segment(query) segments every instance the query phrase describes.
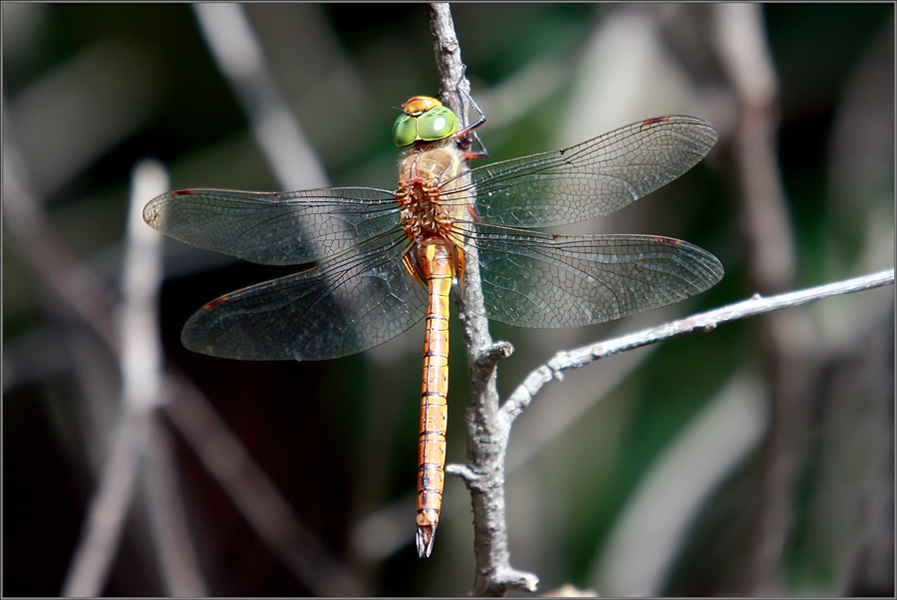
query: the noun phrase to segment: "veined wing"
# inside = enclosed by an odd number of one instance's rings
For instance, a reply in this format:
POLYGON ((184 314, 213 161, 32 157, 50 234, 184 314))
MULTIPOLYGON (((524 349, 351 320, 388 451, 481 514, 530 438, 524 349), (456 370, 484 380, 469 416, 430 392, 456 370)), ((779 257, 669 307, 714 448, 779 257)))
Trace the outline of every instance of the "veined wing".
POLYGON ((322 261, 315 267, 293 275, 245 288, 209 302, 189 319, 182 332, 182 342, 188 349, 208 355, 245 360, 322 360, 346 356, 367 350, 391 339, 421 320, 426 314, 427 292, 406 272, 401 259, 411 243, 400 230, 322 261))
POLYGON ((718 259, 710 253, 690 243, 670 238, 646 235, 576 235, 564 236, 481 225, 476 235, 487 317, 516 326, 531 327, 569 327, 605 322, 669 305, 709 289, 721 279, 724 271, 718 259))
POLYGON ((163 233, 188 244, 257 263, 276 265, 301 264, 336 254, 352 246, 389 231, 398 225, 399 217, 393 192, 363 187, 342 187, 278 193, 250 192, 210 189, 194 189, 176 190, 157 197, 148 203, 143 212, 145 222, 163 233))
POLYGON ((667 116, 654 118, 626 126, 569 148, 486 165, 469 171, 471 186, 443 193, 443 202, 468 201, 475 189, 478 218, 481 223, 519 227, 555 226, 579 222, 612 213, 679 177, 703 159, 717 140, 717 133, 711 124, 698 118, 686 116, 667 116))

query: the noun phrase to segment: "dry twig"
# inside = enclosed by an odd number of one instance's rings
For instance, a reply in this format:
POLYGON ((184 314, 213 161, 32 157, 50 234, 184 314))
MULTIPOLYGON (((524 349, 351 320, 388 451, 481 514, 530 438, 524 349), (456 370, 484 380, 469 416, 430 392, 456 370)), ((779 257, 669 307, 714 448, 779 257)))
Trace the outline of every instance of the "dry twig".
POLYGON ((798 291, 767 297, 756 295, 750 299, 613 339, 587 345, 577 349, 558 352, 544 365, 530 373, 502 406, 502 410, 511 421, 521 414, 544 385, 553 379, 563 380, 562 371, 583 367, 603 358, 619 353, 698 331, 710 332, 721 324, 840 295, 873 289, 894 283, 894 269, 798 291))
MULTIPOLYGON (((466 412, 468 432, 468 465, 449 465, 448 471, 462 477, 471 493, 474 514, 476 570, 473 593, 479 595, 501 595, 511 590, 536 591, 539 579, 533 574, 511 567, 508 544, 504 479, 506 450, 510 432, 510 423, 499 410, 496 365, 499 360, 510 355, 513 349, 508 342, 494 343, 489 333, 483 302, 476 248, 468 248, 464 287, 456 300, 468 362, 468 371, 471 387, 471 405, 466 412)), ((466 123, 470 85, 464 76, 465 68, 460 57, 460 46, 455 33, 448 3, 428 4, 437 63, 442 80, 442 94, 447 105, 466 123)))
MULTIPOLYGON (((549 381, 562 378, 562 371, 581 367, 607 356, 699 330, 708 331, 723 323, 833 296, 893 284, 894 270, 767 298, 757 296, 745 301, 622 337, 559 353, 545 365, 531 373, 501 407, 496 389, 496 363, 513 351, 509 343, 493 343, 489 333, 483 310, 476 256, 469 253, 463 292, 457 301, 466 347, 473 405, 467 411, 469 444, 467 465, 450 465, 446 470, 462 477, 470 490, 474 509, 475 547, 477 566, 474 594, 501 595, 511 590, 534 591, 539 584, 535 575, 510 567, 504 493, 505 454, 513 421, 531 402, 535 394, 549 381)), ((435 3, 429 7, 444 101, 466 121, 469 86, 460 57, 460 46, 454 31, 448 5, 435 3)), ((772 107, 775 83, 766 79, 768 89, 757 97, 744 92, 753 103, 748 108, 748 116, 759 115, 764 124, 761 135, 748 138, 741 153, 766 156, 767 141, 774 138, 772 107)), ((760 255, 759 277, 774 287, 789 279, 788 261, 771 264, 760 255)), ((782 201, 774 154, 759 167, 773 191, 770 195, 782 201)), ((765 212, 762 206, 750 206, 749 232, 770 230, 755 223, 765 215, 781 215, 781 203, 765 212)), ((787 240, 787 220, 779 219, 773 230, 778 234, 775 246, 780 248, 782 239, 787 240)), ((745 192, 753 198, 763 194, 750 188, 745 192)), ((744 168, 750 171, 753 163, 745 159, 744 168)), ((762 242, 754 244, 760 254, 762 242)))

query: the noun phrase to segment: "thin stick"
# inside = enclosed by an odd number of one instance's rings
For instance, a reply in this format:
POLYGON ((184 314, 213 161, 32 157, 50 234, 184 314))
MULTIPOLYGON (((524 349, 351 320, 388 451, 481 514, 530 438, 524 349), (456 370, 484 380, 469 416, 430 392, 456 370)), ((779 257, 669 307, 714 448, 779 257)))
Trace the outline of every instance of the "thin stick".
MULTIPOLYGON (((99 280, 74 257, 47 221, 37 200, 22 176, 27 168, 9 135, 3 159, 4 212, 12 248, 36 274, 55 301, 51 303, 51 310, 58 315, 76 316, 113 349, 120 349, 119 338, 110 318, 115 301, 99 280)), ((63 596, 97 596, 101 591, 121 534, 121 525, 133 495, 139 457, 135 440, 139 435, 142 419, 124 407, 110 450, 110 454, 100 478, 99 490, 92 500, 83 528, 83 533, 64 582, 63 596)))
MULTIPOLYGON (((466 412, 468 432, 468 466, 450 465, 447 470, 463 477, 471 493, 474 515, 476 571, 473 593, 477 595, 502 595, 511 590, 536 591, 539 580, 534 574, 511 568, 508 542, 504 480, 506 450, 510 432, 510 424, 499 412, 499 398, 496 385, 496 365, 499 360, 512 354, 512 346, 506 343, 494 343, 489 333, 483 302, 476 248, 467 248, 463 290, 456 298, 468 363, 468 373, 471 384, 471 405, 466 412)), ((455 33, 449 5, 439 3, 428 5, 437 63, 442 81, 441 98, 466 124, 470 85, 464 75, 466 68, 461 60, 459 43, 455 33)))
MULTIPOLYGON (((794 239, 777 152, 778 125, 780 119, 779 86, 760 6, 747 4, 720 4, 712 11, 718 58, 736 98, 738 121, 731 140, 743 211, 740 221, 747 244, 748 268, 756 289, 768 293, 779 293, 794 287, 797 260, 794 239)), ((814 409, 816 390, 822 376, 812 343, 799 333, 812 328, 802 312, 776 313, 758 322, 757 327, 763 350, 763 367, 769 382, 767 400, 771 414, 770 423, 759 452, 760 462, 752 507, 752 528, 744 548, 743 587, 738 591, 747 596, 778 596, 786 593, 787 587, 783 560, 795 518, 793 511, 802 470, 811 450, 811 433, 815 422, 814 409)))
POLYGON ((208 594, 187 524, 187 512, 183 502, 169 436, 159 421, 158 407, 161 403, 163 351, 158 328, 158 297, 162 282, 162 236, 145 225, 142 216, 143 207, 148 200, 166 191, 170 185, 167 172, 158 161, 146 160, 135 165, 131 193, 122 280, 123 294, 121 328, 122 347, 120 359, 122 378, 122 396, 127 409, 147 416, 140 438, 142 498, 147 509, 156 555, 167 593, 180 597, 200 597, 208 594))
POLYGON ((108 459, 104 467, 97 492, 91 501, 83 528, 83 532, 65 580, 61 595, 67 597, 94 597, 101 594, 121 536, 123 523, 134 494, 139 457, 136 439, 145 437, 147 413, 139 414, 126 410, 117 427, 115 440, 110 449, 108 459))
MULTIPOLYGON (((145 163, 135 169, 130 202, 130 211, 124 263, 122 317, 117 348, 122 381, 119 423, 116 427, 115 438, 102 473, 97 491, 91 502, 81 537, 62 591, 63 596, 96 596, 102 592, 120 541, 123 526, 133 499, 143 454, 148 451, 149 432, 160 385, 160 344, 156 334, 155 299, 159 285, 161 240, 154 232, 147 230, 140 217, 145 200, 167 186, 167 179, 157 164, 145 163)), ((202 583, 181 590, 200 594, 205 591, 202 583)), ((153 529, 158 539, 170 539, 164 532, 153 529)), ((188 580, 202 582, 197 569, 188 580)), ((189 568, 189 559, 185 557, 180 563, 181 568, 189 568)), ((177 548, 191 548, 189 541, 177 548)))
POLYGON ((594 343, 577 349, 559 352, 546 363, 529 374, 501 408, 504 415, 512 421, 523 412, 543 386, 553 379, 562 380, 562 371, 586 366, 600 359, 619 353, 697 331, 711 331, 721 324, 840 295, 862 291, 894 284, 894 269, 834 283, 769 297, 755 296, 750 299, 610 340, 594 343))
MULTIPOLYGON (((213 475, 259 536, 301 582, 318 595, 356 596, 363 593, 362 584, 343 563, 333 558, 324 546, 302 522, 282 494, 262 470, 220 416, 201 394, 189 383, 181 381, 177 401, 168 406, 168 415, 197 453, 208 471, 213 475)), ((329 178, 270 70, 261 45, 246 16, 245 7, 234 4, 194 4, 193 9, 207 45, 222 74, 233 90, 249 122, 256 139, 282 189, 290 190, 326 186, 329 178)))
POLYGON ((280 90, 267 65, 261 45, 247 19, 244 6, 237 4, 197 3, 193 7, 200 28, 216 63, 233 90, 249 122, 257 141, 282 189, 302 189, 327 185, 328 178, 316 154, 307 140, 300 124, 280 90))

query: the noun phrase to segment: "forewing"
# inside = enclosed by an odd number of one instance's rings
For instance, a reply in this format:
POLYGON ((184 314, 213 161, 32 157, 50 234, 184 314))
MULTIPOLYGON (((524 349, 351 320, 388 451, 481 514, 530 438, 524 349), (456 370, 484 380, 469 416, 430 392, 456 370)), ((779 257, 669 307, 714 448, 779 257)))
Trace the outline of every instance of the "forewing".
POLYGON ((276 265, 302 264, 337 254, 357 243, 363 243, 398 226, 399 217, 393 192, 373 188, 345 187, 274 193, 205 189, 176 190, 153 199, 145 206, 143 215, 146 222, 163 233, 188 244, 257 263, 276 265))
POLYGON ((182 342, 188 349, 208 355, 245 360, 319 360, 343 357, 367 350, 391 339, 411 327, 426 315, 427 292, 406 272, 401 259, 410 244, 403 234, 396 233, 386 241, 380 239, 320 263, 316 268, 233 292, 209 303, 189 319, 182 332, 182 342))
POLYGON ((587 325, 621 318, 675 303, 709 289, 723 277, 723 268, 718 259, 710 253, 689 243, 671 238, 643 235, 554 236, 537 232, 515 232, 493 227, 482 227, 476 241, 479 257, 487 317, 512 325, 527 327, 563 327, 587 325))
POLYGON ((470 170, 473 186, 442 194, 447 202, 469 200, 475 188, 478 221, 482 223, 519 227, 555 226, 579 222, 612 213, 679 177, 703 159, 717 140, 717 134, 712 125, 698 118, 685 116, 666 116, 632 124, 569 148, 496 163, 470 170))

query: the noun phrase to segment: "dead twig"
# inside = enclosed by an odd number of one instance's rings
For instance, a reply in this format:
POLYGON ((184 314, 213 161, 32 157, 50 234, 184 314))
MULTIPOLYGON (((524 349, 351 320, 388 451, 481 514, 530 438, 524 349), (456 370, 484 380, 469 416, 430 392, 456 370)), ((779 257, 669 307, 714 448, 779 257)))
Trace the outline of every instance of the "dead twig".
POLYGON ((547 363, 531 372, 505 402, 501 410, 511 422, 525 410, 542 387, 553 379, 563 380, 562 371, 584 367, 609 356, 669 339, 698 331, 710 332, 721 324, 840 295, 873 289, 894 283, 894 269, 803 290, 768 297, 755 296, 747 300, 616 338, 557 353, 547 363))
MULTIPOLYGON (((476 570, 473 593, 477 595, 502 595, 511 590, 534 591, 538 588, 538 578, 533 574, 511 567, 508 543, 504 481, 506 450, 510 432, 510 423, 500 411, 496 369, 498 360, 511 355, 513 347, 505 342, 495 343, 490 336, 483 303, 476 248, 468 248, 466 252, 465 282, 460 294, 455 295, 466 351, 471 389, 471 405, 466 412, 468 435, 468 465, 449 465, 446 471, 462 476, 471 494, 474 516, 476 570)), ((464 75, 466 68, 461 60, 460 50, 448 3, 428 4, 437 63, 442 81, 441 94, 446 104, 467 124, 470 85, 464 75)))

